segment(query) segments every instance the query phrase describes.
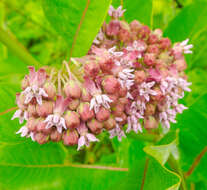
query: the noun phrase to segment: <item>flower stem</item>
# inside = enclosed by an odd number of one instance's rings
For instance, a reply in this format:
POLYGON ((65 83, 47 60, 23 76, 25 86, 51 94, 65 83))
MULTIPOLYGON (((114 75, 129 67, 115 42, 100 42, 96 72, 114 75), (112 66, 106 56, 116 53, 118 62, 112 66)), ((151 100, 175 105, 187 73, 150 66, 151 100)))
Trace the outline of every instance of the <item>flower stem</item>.
POLYGON ((181 190, 187 190, 187 188, 185 180, 184 175, 180 166, 178 160, 177 160, 171 155, 168 160, 168 163, 172 169, 180 175, 181 179, 181 190))
POLYGON ((38 61, 35 60, 28 52, 23 45, 18 42, 16 38, 9 34, 0 27, 0 42, 1 42, 10 50, 19 58, 24 62, 27 64, 37 66, 39 65, 38 61))

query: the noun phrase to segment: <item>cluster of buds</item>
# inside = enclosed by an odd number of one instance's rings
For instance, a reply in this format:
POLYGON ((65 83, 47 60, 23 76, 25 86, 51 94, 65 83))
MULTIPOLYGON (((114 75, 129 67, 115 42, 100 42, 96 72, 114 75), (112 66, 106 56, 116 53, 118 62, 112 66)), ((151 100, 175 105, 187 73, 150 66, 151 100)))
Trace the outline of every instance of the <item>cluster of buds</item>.
POLYGON ((57 76, 53 70, 50 73, 42 68, 37 71, 33 67, 29 67, 29 75, 26 75, 22 82, 22 92, 16 95, 16 102, 19 108, 15 113, 12 119, 19 118, 20 124, 26 119, 26 123, 18 132, 23 137, 29 137, 40 144, 46 143, 50 140, 55 142, 62 141, 66 145, 78 145, 78 150, 85 145, 89 146, 90 142, 100 141, 96 136, 104 131, 108 131, 111 138, 117 136, 120 141, 125 134, 134 131, 135 133, 142 132, 144 128, 148 130, 157 128, 160 123, 164 127, 170 128, 170 122, 175 123, 176 114, 181 113, 187 107, 178 103, 179 99, 184 98, 184 91, 190 91, 189 86, 192 83, 187 82, 186 76, 184 72, 186 65, 184 54, 191 53, 192 45, 187 45, 188 39, 180 43, 172 44, 170 39, 163 37, 161 29, 150 30, 149 27, 142 24, 136 20, 132 21, 130 24, 120 19, 125 11, 120 6, 117 10, 110 6, 109 13, 111 20, 108 24, 104 24, 94 41, 87 55, 81 58, 72 58, 72 62, 79 64, 79 68, 83 76, 81 79, 76 77, 71 71, 66 61, 64 64, 67 72, 64 73, 63 67, 57 76))

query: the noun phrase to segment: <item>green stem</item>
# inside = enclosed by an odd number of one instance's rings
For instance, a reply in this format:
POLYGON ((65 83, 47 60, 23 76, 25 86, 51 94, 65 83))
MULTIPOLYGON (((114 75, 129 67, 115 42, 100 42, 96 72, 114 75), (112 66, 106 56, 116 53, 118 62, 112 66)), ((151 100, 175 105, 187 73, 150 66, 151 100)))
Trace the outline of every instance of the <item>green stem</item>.
POLYGON ((187 190, 187 188, 185 180, 184 175, 180 166, 178 160, 176 160, 171 154, 168 160, 168 163, 172 169, 180 175, 181 179, 181 190, 187 190))
POLYGON ((39 64, 28 52, 24 47, 23 45, 18 42, 16 38, 9 34, 1 28, 0 29, 0 42, 1 42, 10 50, 18 57, 24 62, 27 64, 31 65, 38 66, 39 64))

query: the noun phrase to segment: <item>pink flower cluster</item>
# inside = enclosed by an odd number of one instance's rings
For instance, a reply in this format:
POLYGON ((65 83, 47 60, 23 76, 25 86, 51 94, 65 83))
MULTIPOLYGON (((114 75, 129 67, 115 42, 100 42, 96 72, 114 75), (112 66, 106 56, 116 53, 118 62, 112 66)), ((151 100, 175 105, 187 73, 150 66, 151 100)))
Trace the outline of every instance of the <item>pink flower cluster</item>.
POLYGON ((90 142, 100 141, 96 136, 104 131, 108 131, 111 139, 116 136, 120 140, 127 135, 124 134, 133 131, 136 133, 143 131, 143 127, 147 130, 157 128, 160 123, 164 127, 170 128, 170 122, 175 123, 177 113, 182 113, 186 107, 179 103, 179 99, 184 98, 184 91, 190 91, 189 86, 192 83, 187 82, 185 73, 186 65, 184 54, 191 53, 192 45, 187 45, 188 39, 180 43, 172 44, 170 40, 162 36, 162 32, 159 28, 152 31, 146 26, 135 20, 130 23, 120 20, 125 10, 110 7, 109 13, 111 20, 108 24, 104 24, 94 41, 88 54, 81 58, 72 58, 71 60, 81 65, 80 70, 83 74, 83 78, 79 81, 76 77, 70 70, 68 64, 64 62, 68 73, 61 70, 56 76, 55 71, 51 69, 50 75, 46 70, 42 68, 37 71, 33 67, 29 67, 29 75, 26 75, 22 82, 22 92, 16 95, 16 102, 19 108, 15 113, 12 119, 19 118, 20 124, 25 120, 28 122, 17 132, 23 137, 29 137, 41 144, 51 141, 62 141, 66 145, 74 145, 78 144, 78 150, 85 145, 89 146, 90 142))

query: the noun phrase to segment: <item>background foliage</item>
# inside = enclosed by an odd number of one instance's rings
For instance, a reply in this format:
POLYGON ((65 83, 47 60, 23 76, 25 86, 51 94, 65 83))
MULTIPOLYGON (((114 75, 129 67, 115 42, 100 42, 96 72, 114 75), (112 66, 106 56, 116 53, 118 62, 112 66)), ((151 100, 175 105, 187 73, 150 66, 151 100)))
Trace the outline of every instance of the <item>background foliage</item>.
POLYGON ((0 78, 0 190, 38 190, 89 189, 120 190, 131 189, 157 190, 170 189, 199 189, 203 190, 207 189, 207 140, 207 87, 207 22, 207 2, 203 0, 122 0, 112 0, 116 8, 121 3, 127 11, 124 17, 128 22, 137 19, 148 25, 153 29, 160 28, 164 30, 164 35, 170 37, 173 42, 179 41, 189 38, 194 47, 194 54, 186 56, 188 63, 187 75, 192 83, 192 92, 186 95, 184 102, 190 108, 177 118, 178 122, 172 126, 170 132, 158 139, 156 135, 148 134, 131 135, 120 143, 117 139, 109 140, 107 134, 100 135, 101 142, 92 145, 87 149, 77 152, 75 148, 64 147, 61 143, 57 144, 51 143, 42 146, 30 140, 20 138, 14 134, 19 127, 17 120, 10 122, 12 111, 5 113, 5 110, 15 107, 15 93, 20 90, 20 81, 27 71, 26 65, 34 64, 39 67, 43 65, 54 65, 59 66, 63 59, 68 59, 69 56, 81 56, 86 53, 105 18, 111 0, 75 0, 0 0, 0 42, 0 78), (80 22, 81 18, 86 6, 89 6, 84 21, 80 22), (27 55, 27 50, 34 58, 27 55), (186 183, 181 184, 185 177, 186 183), (25 47, 19 46, 19 42, 25 47))

